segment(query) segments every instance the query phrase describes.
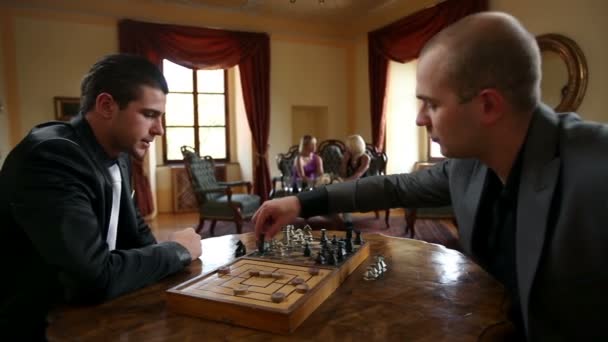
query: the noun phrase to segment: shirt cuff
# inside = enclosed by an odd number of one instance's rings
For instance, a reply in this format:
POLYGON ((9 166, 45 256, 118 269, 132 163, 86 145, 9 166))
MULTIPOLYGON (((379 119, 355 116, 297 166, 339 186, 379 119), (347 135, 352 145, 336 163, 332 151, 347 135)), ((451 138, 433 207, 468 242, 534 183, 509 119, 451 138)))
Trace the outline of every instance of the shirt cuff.
POLYGON ((297 197, 300 202, 301 208, 300 216, 304 218, 326 214, 328 213, 328 193, 326 187, 321 187, 310 191, 306 191, 298 193, 297 197))
POLYGON ((192 257, 188 250, 182 245, 176 242, 172 241, 166 241, 168 242, 164 242, 164 243, 172 245, 174 251, 180 262, 184 267, 188 266, 191 262, 192 261, 192 257))

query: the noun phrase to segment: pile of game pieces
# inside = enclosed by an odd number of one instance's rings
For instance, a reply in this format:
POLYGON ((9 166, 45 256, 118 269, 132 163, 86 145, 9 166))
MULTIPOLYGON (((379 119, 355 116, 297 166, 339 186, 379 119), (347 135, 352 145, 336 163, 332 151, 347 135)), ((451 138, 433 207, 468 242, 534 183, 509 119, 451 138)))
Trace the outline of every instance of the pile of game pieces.
POLYGON ((363 276, 365 280, 375 280, 380 278, 387 270, 387 265, 384 256, 378 255, 374 257, 374 263, 368 266, 366 271, 363 276))

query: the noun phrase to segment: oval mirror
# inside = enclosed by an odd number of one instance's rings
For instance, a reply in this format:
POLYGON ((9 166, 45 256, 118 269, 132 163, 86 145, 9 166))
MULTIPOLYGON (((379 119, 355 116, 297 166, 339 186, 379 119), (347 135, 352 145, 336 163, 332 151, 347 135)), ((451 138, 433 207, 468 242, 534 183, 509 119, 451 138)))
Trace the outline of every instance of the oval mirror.
POLYGON ((542 99, 546 104, 552 106, 558 112, 574 111, 578 108, 582 101, 586 90, 588 74, 587 63, 580 47, 572 40, 560 34, 545 34, 537 37, 538 44, 541 51, 542 63, 542 79, 541 83, 542 99))

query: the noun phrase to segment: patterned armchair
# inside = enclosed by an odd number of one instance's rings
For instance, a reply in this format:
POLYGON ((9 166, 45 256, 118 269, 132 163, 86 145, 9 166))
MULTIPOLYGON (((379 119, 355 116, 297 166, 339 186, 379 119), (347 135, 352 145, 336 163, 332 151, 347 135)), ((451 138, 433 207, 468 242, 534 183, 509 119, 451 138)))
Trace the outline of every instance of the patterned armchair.
POLYGON ((323 161, 323 166, 324 172, 330 174, 332 178, 340 176, 340 168, 343 157, 346 150, 346 146, 343 142, 339 140, 330 139, 321 142, 318 147, 318 153, 323 161))
POLYGON ((200 234, 204 227, 205 220, 211 220, 210 235, 214 236, 214 229, 217 221, 231 221, 235 222, 238 234, 242 233, 242 223, 244 219, 250 219, 261 204, 261 200, 259 196, 251 194, 252 184, 246 181, 224 182, 218 182, 215 177, 215 165, 212 157, 208 156, 200 157, 196 151, 191 147, 182 145, 181 150, 184 159, 185 167, 189 176, 198 204, 200 217, 196 232, 200 234), (233 194, 232 188, 236 186, 247 186, 247 194, 233 194))
MULTIPOLYGON (((370 157, 370 163, 369 168, 366 174, 369 176, 386 175, 386 168, 388 159, 385 152, 381 152, 376 149, 374 145, 370 144, 366 144, 366 152, 370 157)), ((391 227, 389 221, 390 215, 390 208, 385 210, 385 223, 387 228, 391 227)), ((376 219, 380 218, 379 217, 379 211, 375 211, 376 219)))
MULTIPOLYGON (((278 154, 276 158, 276 163, 281 175, 273 178, 273 186, 270 194, 270 198, 280 197, 291 194, 290 190, 294 161, 298 153, 298 145, 294 145, 289 148, 288 152, 278 154), (277 183, 281 183, 278 189, 277 183)), ((342 141, 333 139, 329 139, 319 143, 317 152, 323 161, 324 172, 331 175, 331 179, 337 178, 340 173, 340 167, 346 147, 342 141)), ((377 151, 374 146, 370 144, 366 144, 366 153, 371 157, 370 166, 367 172, 367 176, 380 175, 386 174, 387 157, 385 153, 377 151)), ((389 227, 390 208, 385 211, 385 222, 387 227, 389 227)), ((376 218, 379 219, 379 212, 375 211, 376 218)))
POLYGON ((276 161, 277 167, 281 173, 281 176, 276 176, 272 178, 272 188, 270 193, 269 198, 282 197, 292 193, 289 189, 288 189, 291 185, 293 174, 293 169, 294 161, 298 153, 298 145, 292 145, 286 153, 281 153, 276 156, 276 161), (277 189, 277 183, 281 186, 277 189))

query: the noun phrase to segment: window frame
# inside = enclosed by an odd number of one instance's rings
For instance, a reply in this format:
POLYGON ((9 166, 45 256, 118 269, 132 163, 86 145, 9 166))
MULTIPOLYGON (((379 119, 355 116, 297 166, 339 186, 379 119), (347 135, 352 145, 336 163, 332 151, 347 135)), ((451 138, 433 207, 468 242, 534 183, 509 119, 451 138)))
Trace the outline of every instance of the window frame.
MULTIPOLYGON (((180 94, 187 94, 192 96, 194 108, 194 122, 192 126, 170 126, 170 128, 194 128, 194 134, 195 150, 200 153, 200 149, 199 128, 212 127, 223 127, 221 126, 199 126, 198 99, 198 94, 222 94, 218 93, 198 92, 197 73, 197 68, 189 68, 192 73, 193 88, 192 92, 180 91, 169 91, 169 93, 180 94)), ((230 139, 229 100, 228 73, 228 69, 222 69, 224 76, 224 90, 225 122, 225 134, 226 158, 214 158, 214 162, 227 163, 230 161, 230 139)), ((164 165, 174 165, 183 164, 183 160, 168 160, 167 132, 166 119, 166 113, 162 117, 162 121, 164 133, 162 137, 163 147, 163 159, 164 165)))

